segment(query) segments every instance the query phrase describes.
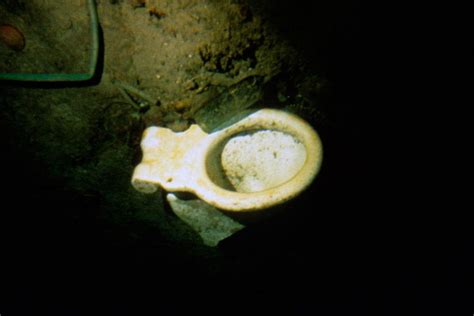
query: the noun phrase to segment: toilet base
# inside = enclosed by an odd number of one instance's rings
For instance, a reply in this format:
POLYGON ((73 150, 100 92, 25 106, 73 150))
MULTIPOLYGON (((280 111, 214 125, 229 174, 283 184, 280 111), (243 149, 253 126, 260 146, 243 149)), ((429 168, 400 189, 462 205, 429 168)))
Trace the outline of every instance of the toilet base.
POLYGON ((174 194, 167 194, 167 199, 174 213, 200 235, 205 245, 212 247, 217 246, 219 242, 231 236, 245 227, 245 226, 225 215, 212 206, 199 199, 186 200, 180 199, 174 194))

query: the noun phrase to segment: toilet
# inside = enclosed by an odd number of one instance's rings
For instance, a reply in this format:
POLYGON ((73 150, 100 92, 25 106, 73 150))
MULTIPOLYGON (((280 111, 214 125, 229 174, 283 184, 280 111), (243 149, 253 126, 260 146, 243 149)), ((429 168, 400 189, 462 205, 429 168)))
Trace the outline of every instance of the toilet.
POLYGON ((142 161, 136 166, 132 178, 132 185, 139 191, 146 193, 154 193, 159 187, 169 192, 187 192, 192 193, 202 200, 219 209, 231 212, 252 212, 264 210, 290 200, 295 197, 310 185, 320 170, 322 159, 322 143, 316 131, 305 121, 293 114, 273 109, 260 109, 230 126, 214 132, 206 133, 197 125, 192 125, 185 132, 174 132, 168 128, 158 127, 149 127, 144 132, 141 144, 143 155, 142 161))

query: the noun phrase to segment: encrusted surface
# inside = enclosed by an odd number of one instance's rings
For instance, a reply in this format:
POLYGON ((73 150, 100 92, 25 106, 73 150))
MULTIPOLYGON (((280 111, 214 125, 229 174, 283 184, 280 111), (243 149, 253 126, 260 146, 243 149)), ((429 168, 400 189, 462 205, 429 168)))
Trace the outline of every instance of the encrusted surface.
POLYGON ((232 184, 238 192, 256 192, 275 187, 291 179, 302 167, 306 159, 306 151, 304 145, 290 135, 277 131, 265 130, 238 135, 230 139, 225 146, 222 153, 222 163, 224 171, 232 184))

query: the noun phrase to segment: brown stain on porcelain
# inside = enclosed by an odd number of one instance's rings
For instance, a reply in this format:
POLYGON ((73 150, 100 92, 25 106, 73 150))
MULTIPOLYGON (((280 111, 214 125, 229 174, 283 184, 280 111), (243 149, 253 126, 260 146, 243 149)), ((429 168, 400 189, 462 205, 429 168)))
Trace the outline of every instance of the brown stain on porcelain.
POLYGON ((7 24, 2 24, 4 25, 0 25, 0 41, 2 42, 9 48, 16 51, 20 51, 24 49, 25 45, 25 40, 24 36, 20 30, 14 26, 7 24))

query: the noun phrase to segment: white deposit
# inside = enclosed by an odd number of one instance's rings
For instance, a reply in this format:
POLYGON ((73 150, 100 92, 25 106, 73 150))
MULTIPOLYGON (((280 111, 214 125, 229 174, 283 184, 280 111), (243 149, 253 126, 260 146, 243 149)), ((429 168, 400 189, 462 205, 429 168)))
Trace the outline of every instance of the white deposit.
POLYGON ((229 180, 238 192, 256 192, 265 190, 282 184, 294 177, 302 167, 306 159, 306 150, 303 144, 291 136, 282 132, 270 130, 262 130, 248 134, 238 135, 230 139, 223 149, 221 158, 223 169, 229 180))

